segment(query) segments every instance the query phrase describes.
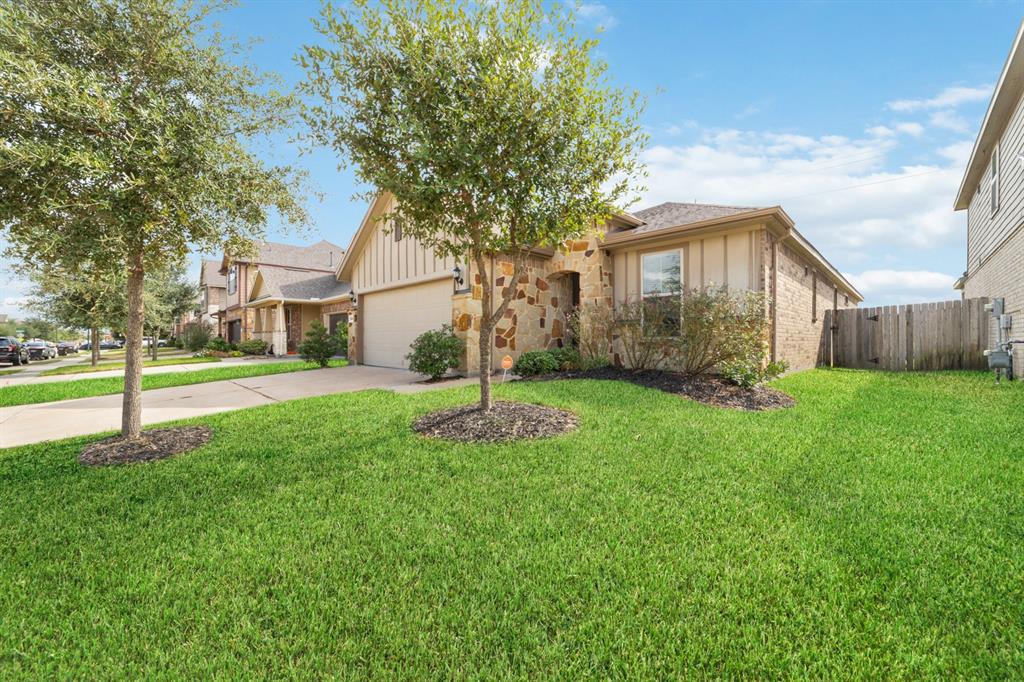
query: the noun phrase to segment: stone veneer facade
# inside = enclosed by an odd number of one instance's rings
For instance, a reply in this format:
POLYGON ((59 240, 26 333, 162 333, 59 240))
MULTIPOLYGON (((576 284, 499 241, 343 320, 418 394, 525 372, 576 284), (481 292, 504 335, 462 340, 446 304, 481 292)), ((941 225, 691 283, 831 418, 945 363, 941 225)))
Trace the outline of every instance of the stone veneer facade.
MULTIPOLYGON (((573 241, 549 258, 539 256, 531 257, 525 274, 520 278, 514 300, 496 327, 492 354, 493 368, 500 368, 501 359, 506 354, 516 358, 525 351, 555 348, 566 342, 568 329, 567 315, 572 308, 571 273, 579 273, 579 301, 581 305, 596 304, 614 305, 612 259, 610 251, 599 248, 597 234, 586 239, 573 241)), ((774 322, 772 341, 773 357, 786 360, 792 371, 810 368, 825 360, 828 330, 824 327, 825 309, 855 307, 857 302, 838 291, 827 277, 796 252, 781 244, 764 229, 756 235, 762 250, 761 267, 753 283, 755 289, 763 291, 770 303, 775 299, 774 322), (772 267, 778 267, 778 279, 773 279, 772 267), (774 261, 771 252, 778 248, 774 261)), ((470 286, 453 297, 452 323, 456 333, 466 343, 466 354, 460 370, 471 373, 479 370, 479 336, 482 302, 481 273, 474 270, 470 275, 470 286)), ((493 276, 496 298, 510 283, 513 267, 512 259, 499 255, 490 260, 494 264, 484 276, 493 276)), ((350 315, 350 335, 355 335, 355 315, 350 315)), ((613 348, 608 355, 617 358, 613 348)))
MULTIPOLYGON (((494 367, 498 369, 504 354, 517 358, 522 352, 561 347, 568 339, 568 316, 572 309, 572 274, 579 275, 579 304, 586 305, 592 303, 613 305, 611 259, 607 252, 600 249, 596 234, 584 239, 572 241, 551 257, 530 256, 525 272, 520 278, 515 297, 496 326, 492 358, 494 367)), ((453 300, 452 323, 456 333, 466 343, 466 357, 461 370, 477 371, 479 367, 479 335, 482 307, 482 275, 493 277, 495 299, 510 285, 514 267, 511 257, 498 255, 489 261, 492 265, 485 274, 472 270, 468 290, 456 294, 453 300)))

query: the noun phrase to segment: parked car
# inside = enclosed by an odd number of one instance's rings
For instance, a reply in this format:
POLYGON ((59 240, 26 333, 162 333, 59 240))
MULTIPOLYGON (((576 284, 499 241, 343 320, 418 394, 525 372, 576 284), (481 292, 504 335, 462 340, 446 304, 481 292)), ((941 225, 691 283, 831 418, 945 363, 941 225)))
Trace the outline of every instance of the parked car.
POLYGON ((64 356, 71 354, 77 354, 79 350, 77 343, 72 341, 63 341, 57 344, 57 355, 64 356))
POLYGON ((24 344, 27 348, 30 358, 33 359, 44 360, 56 357, 57 354, 56 347, 46 341, 38 339, 33 339, 24 344))
POLYGON ((23 364, 29 364, 30 360, 28 349, 15 338, 11 337, 4 337, 0 336, 0 361, 8 362, 15 366, 19 366, 23 364))

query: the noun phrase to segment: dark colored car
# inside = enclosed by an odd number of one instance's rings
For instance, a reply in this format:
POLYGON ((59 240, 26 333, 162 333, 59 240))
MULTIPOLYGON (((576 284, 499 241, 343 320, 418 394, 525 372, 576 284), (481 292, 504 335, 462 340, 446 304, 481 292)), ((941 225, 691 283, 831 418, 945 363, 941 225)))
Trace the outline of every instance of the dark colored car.
POLYGON ((42 360, 49 359, 57 355, 56 349, 51 347, 46 341, 40 340, 32 340, 23 344, 27 347, 30 358, 42 360))
POLYGON ((76 343, 71 341, 63 341, 57 344, 57 349, 58 355, 64 356, 66 355, 78 353, 79 349, 76 343))
POLYGON ((30 359, 28 349, 16 339, 11 337, 0 337, 0 361, 8 362, 16 366, 29 363, 30 359))

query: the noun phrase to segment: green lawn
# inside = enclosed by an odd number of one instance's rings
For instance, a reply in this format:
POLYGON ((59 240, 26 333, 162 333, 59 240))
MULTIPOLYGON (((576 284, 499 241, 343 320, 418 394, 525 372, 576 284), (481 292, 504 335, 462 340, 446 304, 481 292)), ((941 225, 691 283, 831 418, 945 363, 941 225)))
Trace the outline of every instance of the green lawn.
POLYGON ((0 369, 0 376, 5 376, 18 373, 23 370, 20 368, 10 368, 8 369, 0 369))
POLYGON ((215 440, 199 451, 154 464, 86 470, 74 460, 85 439, 0 451, 0 677, 263 677, 676 678, 680 677, 892 679, 1023 678, 1024 668, 1024 383, 997 386, 982 373, 894 374, 823 370, 797 374, 776 383, 800 401, 795 409, 769 413, 727 412, 633 385, 593 381, 530 382, 495 387, 499 396, 560 406, 581 415, 581 431, 555 439, 508 445, 473 446, 427 441, 409 432, 410 421, 426 411, 473 400, 472 386, 409 396, 375 391, 290 402, 196 420, 214 426, 215 440))
MULTIPOLYGON (((101 362, 94 366, 87 363, 79 364, 63 365, 40 373, 40 376, 50 376, 98 372, 112 370, 124 369, 126 362, 101 362)), ((143 367, 153 367, 202 363, 219 362, 221 358, 213 357, 199 357, 183 356, 179 358, 169 358, 154 360, 149 359, 143 361, 143 367)))
MULTIPOLYGON (((120 376, 0 387, 0 407, 39 403, 121 393, 125 383, 120 376)), ((142 376, 142 389, 147 390, 194 384, 316 369, 316 365, 303 362, 282 362, 280 363, 240 364, 208 369, 146 375, 142 376)), ((347 360, 332 360, 329 365, 333 367, 346 366, 347 360)))

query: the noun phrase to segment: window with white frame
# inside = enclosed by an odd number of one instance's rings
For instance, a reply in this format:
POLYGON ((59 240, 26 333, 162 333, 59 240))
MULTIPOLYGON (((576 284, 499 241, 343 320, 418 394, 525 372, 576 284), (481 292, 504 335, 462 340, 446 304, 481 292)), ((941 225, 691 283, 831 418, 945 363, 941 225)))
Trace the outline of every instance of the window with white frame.
POLYGON ((641 257, 641 297, 656 296, 662 296, 682 292, 682 275, 680 254, 678 250, 647 254, 641 257))
POLYGON ((227 275, 227 294, 234 294, 237 290, 237 265, 233 264, 229 268, 227 275))
POLYGON ((993 150, 991 161, 990 173, 991 213, 994 214, 999 210, 999 156, 1000 148, 997 144, 993 150))

